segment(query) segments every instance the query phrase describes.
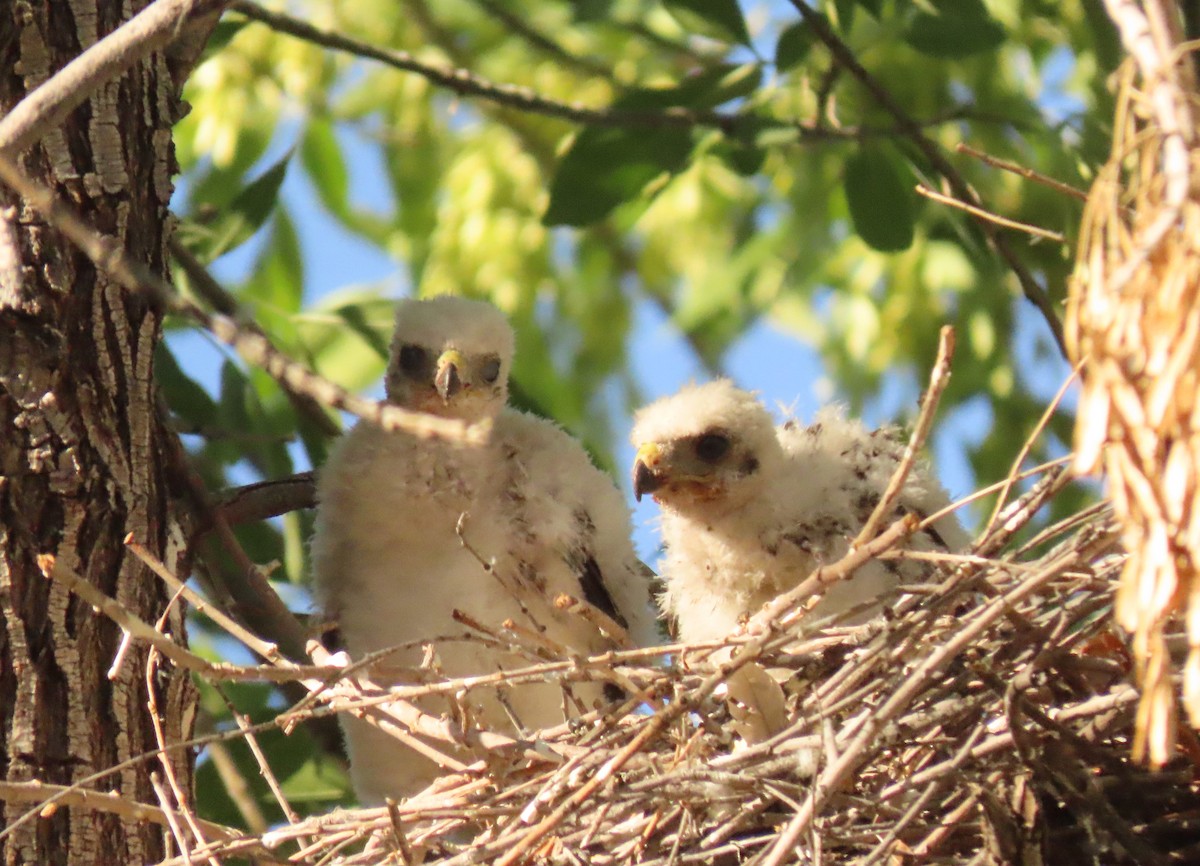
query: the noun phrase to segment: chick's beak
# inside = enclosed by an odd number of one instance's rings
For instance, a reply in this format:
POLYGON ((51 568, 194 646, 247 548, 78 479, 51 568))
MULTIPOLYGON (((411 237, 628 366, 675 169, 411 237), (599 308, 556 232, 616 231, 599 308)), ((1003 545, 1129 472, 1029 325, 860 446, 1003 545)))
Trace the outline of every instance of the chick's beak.
POLYGON ((662 480, 655 470, 662 458, 662 449, 655 443, 646 443, 639 448, 636 454, 632 474, 635 497, 639 502, 644 494, 653 492, 662 486, 662 480))
POLYGON ((442 353, 437 362, 434 383, 435 389, 442 399, 443 403, 448 404, 453 397, 462 389, 463 385, 459 371, 467 366, 465 359, 457 350, 451 349, 442 353))

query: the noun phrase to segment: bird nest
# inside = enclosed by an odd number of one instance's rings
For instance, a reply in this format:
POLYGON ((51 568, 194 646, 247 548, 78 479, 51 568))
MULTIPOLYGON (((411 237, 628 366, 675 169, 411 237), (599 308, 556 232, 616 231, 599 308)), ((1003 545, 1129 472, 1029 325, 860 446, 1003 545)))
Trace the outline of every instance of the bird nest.
MULTIPOLYGON (((1124 561, 1109 508, 1099 504, 1051 525, 1038 517, 1068 482, 1064 467, 1055 464, 996 515, 967 554, 939 556, 925 585, 910 585, 872 622, 803 634, 781 609, 755 619, 725 643, 623 651, 592 659, 558 657, 520 635, 491 630, 529 653, 529 667, 385 693, 369 684, 369 670, 339 669, 317 649, 318 667, 291 669, 291 678, 307 684, 310 698, 278 719, 288 727, 311 715, 351 709, 404 738, 420 737, 432 749, 473 756, 416 796, 379 808, 348 810, 293 821, 259 836, 204 824, 204 841, 192 840, 191 863, 249 857, 264 863, 640 863, 1034 863, 1041 852, 1073 851, 1077 862, 1118 863, 1194 862, 1200 855, 1200 790, 1195 782, 1200 748, 1187 738, 1185 753, 1159 772, 1136 766, 1129 757, 1137 701, 1125 641, 1110 622, 1114 594, 1124 561), (593 679, 621 685, 629 696, 555 728, 518 736, 475 729, 418 710, 420 696, 510 688, 531 680, 570 683, 593 679)), ((820 569, 820 585, 841 579, 867 557, 900 557, 911 520, 900 520, 843 560, 820 569)))

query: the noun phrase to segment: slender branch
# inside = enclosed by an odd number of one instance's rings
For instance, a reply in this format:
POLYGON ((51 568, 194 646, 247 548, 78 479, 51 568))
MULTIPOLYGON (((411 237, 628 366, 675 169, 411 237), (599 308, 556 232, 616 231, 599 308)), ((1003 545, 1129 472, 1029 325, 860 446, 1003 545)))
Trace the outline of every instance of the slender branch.
MULTIPOLYGON (((901 133, 912 141, 938 173, 948 182, 955 197, 964 202, 982 208, 982 203, 971 187, 943 153, 939 145, 925 135, 919 123, 908 115, 887 89, 865 69, 848 46, 830 28, 825 18, 801 0, 791 0, 792 4, 837 61, 847 69, 894 119, 901 133)), ((1028 269, 1009 246, 1007 239, 986 222, 980 226, 996 251, 1007 263, 1017 278, 1025 295, 1042 313, 1062 354, 1067 356, 1061 322, 1045 289, 1038 284, 1028 269)))
POLYGON ((530 88, 487 80, 465 69, 443 67, 422 62, 406 51, 383 48, 330 31, 317 28, 297 18, 268 10, 250 0, 234 0, 229 9, 281 32, 324 47, 380 62, 397 69, 417 74, 460 95, 476 96, 510 108, 595 126, 670 127, 715 127, 730 133, 745 121, 762 122, 759 118, 719 112, 702 112, 679 107, 668 108, 662 111, 614 111, 590 107, 580 103, 565 103, 546 98, 530 88))
POLYGON ((86 100, 99 88, 153 52, 175 41, 188 21, 204 15, 219 13, 228 0, 157 0, 71 61, 54 75, 31 92, 6 115, 0 118, 0 157, 12 157, 29 147, 58 124, 76 107, 86 100))
MULTIPOLYGON (((53 812, 44 812, 46 805, 52 810, 56 807, 73 807, 118 815, 129 822, 147 821, 164 827, 168 827, 168 817, 162 808, 133 800, 116 793, 107 793, 84 788, 51 784, 39 780, 35 781, 0 781, 0 801, 8 803, 34 803, 43 804, 44 818, 53 812), (52 805, 47 802, 48 798, 53 798, 52 805)), ((243 838, 243 834, 236 830, 208 821, 201 820, 200 824, 209 836, 230 841, 243 838)))
MULTIPOLYGON (((208 271, 204 266, 176 236, 170 239, 170 252, 187 275, 197 292, 219 313, 232 318, 240 317, 241 310, 236 300, 208 271)), ((285 393, 297 412, 301 415, 317 430, 326 437, 337 437, 341 432, 340 427, 322 408, 319 402, 310 395, 285 387, 285 393)), ((265 336, 261 330, 252 324, 244 324, 245 328, 265 336)))
POLYGON ((126 546, 163 581, 170 590, 186 599, 197 611, 206 615, 225 630, 267 661, 277 662, 281 659, 278 648, 273 644, 263 640, 243 627, 175 577, 168 568, 130 534, 125 539, 126 546))
POLYGON ((959 209, 980 220, 996 224, 1001 227, 1021 231, 1034 236, 1051 240, 1064 245, 1068 244, 1065 237, 1061 233, 1007 218, 989 211, 935 191, 921 184, 917 184, 915 190, 919 195, 944 205, 959 209))
POLYGON ((267 519, 299 510, 316 507, 316 483, 313 471, 306 471, 284 478, 263 481, 228 490, 221 494, 216 506, 228 523, 234 526, 267 519))
POLYGON ((137 617, 117 602, 86 581, 63 563, 61 559, 51 554, 43 554, 38 557, 38 564, 44 576, 53 580, 111 619, 123 630, 135 638, 147 642, 180 667, 196 673, 207 673, 211 667, 208 662, 179 645, 149 624, 137 617))
MULTIPOLYGON (((800 139, 813 141, 850 140, 905 134, 905 129, 886 127, 835 127, 767 117, 757 114, 698 110, 677 106, 655 111, 597 108, 578 103, 568 103, 550 99, 527 87, 490 81, 464 68, 445 67, 422 62, 408 52, 384 48, 330 31, 320 29, 292 16, 268 10, 250 0, 234 0, 229 8, 279 32, 334 50, 379 62, 399 70, 413 73, 463 96, 474 96, 501 106, 590 126, 633 128, 713 128, 733 137, 743 130, 771 128, 794 131, 800 139)), ((929 125, 941 125, 951 118, 943 116, 931 121, 929 125)), ((919 130, 925 124, 910 120, 919 130)))
POLYGON ((948 384, 951 364, 955 345, 955 334, 952 326, 946 325, 940 330, 938 352, 930 376, 930 383, 922 399, 920 412, 906 448, 880 500, 852 543, 852 549, 864 543, 875 535, 879 526, 891 513, 895 502, 902 491, 905 482, 931 428, 933 419, 942 394, 948 384))
POLYGON ((970 156, 981 161, 985 164, 1017 175, 1028 180, 1044 185, 1072 198, 1086 202, 1088 197, 1087 192, 1027 167, 1020 164, 999 158, 961 142, 956 145, 956 151, 970 156))

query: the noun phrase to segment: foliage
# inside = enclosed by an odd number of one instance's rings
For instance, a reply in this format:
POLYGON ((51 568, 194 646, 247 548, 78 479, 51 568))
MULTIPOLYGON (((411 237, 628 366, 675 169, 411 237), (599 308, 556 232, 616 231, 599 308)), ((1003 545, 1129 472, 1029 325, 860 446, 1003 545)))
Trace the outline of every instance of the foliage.
MULTIPOLYGON (((508 313, 519 332, 514 391, 522 403, 562 422, 612 467, 612 443, 640 394, 629 359, 640 351, 633 323, 643 306, 662 310, 708 369, 720 370, 725 352, 764 316, 818 349, 841 397, 862 408, 890 381, 920 381, 933 358, 940 324, 957 324, 960 348, 944 412, 984 397, 996 422, 969 455, 980 481, 1003 476, 1044 407, 1046 366, 1060 350, 975 217, 915 195, 916 183, 942 191, 946 179, 914 138, 914 128, 934 143, 991 212, 1068 235, 1068 246, 1004 229, 1012 253, 1060 310, 1081 204, 1068 196, 954 151, 959 142, 1082 188, 1106 154, 1111 107, 1105 79, 1118 58, 1111 29, 1098 4, 1079 0, 821 0, 816 19, 783 2, 604 0, 363 1, 354 3, 295 2, 288 7, 320 29, 395 51, 432 68, 470 71, 456 87, 288 35, 231 10, 186 88, 192 111, 176 128, 182 181, 180 237, 199 258, 234 276, 230 289, 243 311, 284 351, 353 391, 370 385, 382 371, 390 317, 382 286, 346 286, 334 295, 313 297, 308 264, 340 248, 302 249, 296 227, 315 203, 355 242, 394 258, 406 291, 457 292, 490 299, 508 313), (831 50, 821 31, 831 31, 900 109, 900 119, 831 50), (510 84, 542 100, 506 99, 510 84), (1032 319, 1034 340, 1017 341, 1032 319)), ((212 488, 320 465, 329 440, 265 374, 230 359, 208 379, 173 341, 178 357, 161 356, 158 370, 168 401, 184 427, 202 434, 191 445, 202 475, 212 488)), ((307 519, 294 515, 240 532, 256 561, 281 561, 280 579, 302 583, 307 519)), ((1070 414, 1059 412, 1031 461, 1069 438, 1070 414)), ((293 761, 314 787, 339 798, 327 775, 293 761)))

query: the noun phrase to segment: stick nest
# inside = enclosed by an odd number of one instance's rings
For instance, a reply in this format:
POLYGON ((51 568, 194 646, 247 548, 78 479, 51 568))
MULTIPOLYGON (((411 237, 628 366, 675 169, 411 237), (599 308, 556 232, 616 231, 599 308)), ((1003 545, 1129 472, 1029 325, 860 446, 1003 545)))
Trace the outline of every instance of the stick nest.
MULTIPOLYGON (((931 565, 929 584, 909 586, 875 622, 800 636, 796 629, 764 627, 713 646, 623 652, 592 660, 543 660, 474 686, 492 689, 530 679, 619 681, 638 694, 557 728, 514 740, 502 734, 466 739, 404 703, 404 710, 380 716, 442 748, 469 749, 477 760, 465 771, 448 774, 421 794, 386 808, 347 810, 294 822, 259 836, 230 832, 190 851, 192 861, 252 856, 263 862, 366 864, 431 862, 605 864, 739 863, 1034 863, 1043 852, 1072 851, 1075 863, 1193 863, 1200 854, 1200 797, 1194 760, 1183 756, 1156 773, 1132 763, 1129 756, 1137 705, 1125 643, 1111 625, 1111 608, 1124 561, 1111 511, 1101 504, 1036 532, 1030 521, 1068 482, 1060 465, 1000 512, 969 553, 931 565), (788 674, 763 680, 781 696, 785 722, 759 737, 750 735, 756 700, 734 700, 730 683, 747 671, 788 674)), ((317 700, 341 709, 379 697, 360 681, 321 682, 308 678, 317 700)), ((905 556, 898 535, 894 544, 874 555, 905 556)))

